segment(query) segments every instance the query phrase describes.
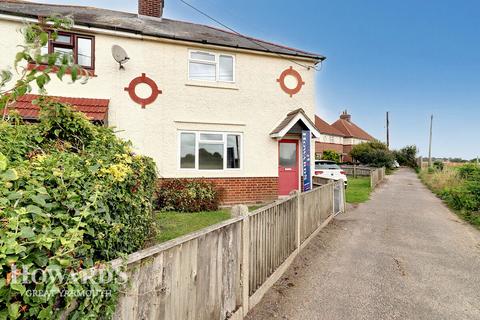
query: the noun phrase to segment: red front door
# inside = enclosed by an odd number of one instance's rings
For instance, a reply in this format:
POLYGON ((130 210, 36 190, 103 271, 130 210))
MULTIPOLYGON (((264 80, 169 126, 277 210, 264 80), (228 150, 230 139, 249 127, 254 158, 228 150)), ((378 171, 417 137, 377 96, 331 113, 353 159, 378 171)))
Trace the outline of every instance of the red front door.
POLYGON ((293 190, 298 190, 299 185, 298 154, 298 140, 281 140, 279 143, 279 195, 288 195, 293 190))

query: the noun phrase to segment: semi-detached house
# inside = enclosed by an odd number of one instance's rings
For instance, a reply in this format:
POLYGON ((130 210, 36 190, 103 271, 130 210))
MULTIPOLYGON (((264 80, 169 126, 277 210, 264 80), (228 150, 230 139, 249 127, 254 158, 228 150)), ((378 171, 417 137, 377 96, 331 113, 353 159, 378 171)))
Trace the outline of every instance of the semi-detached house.
POLYGON ((315 116, 315 122, 316 126, 321 133, 319 138, 317 139, 315 149, 317 159, 321 157, 324 151, 329 150, 334 151, 341 155, 341 162, 352 162, 352 158, 349 154, 355 145, 376 140, 371 135, 354 123, 353 124, 351 115, 346 111, 344 111, 338 120, 331 125, 318 116, 315 116))
MULTIPOLYGON (((19 1, 0 1, 0 15, 1 45, 0 68, 11 66, 22 37, 17 31, 25 21, 33 23, 53 14, 71 15, 76 23, 73 29, 61 33, 57 40, 43 48, 44 52, 60 52, 71 55, 79 65, 88 70, 92 78, 84 85, 63 83, 55 79, 48 85, 48 94, 58 100, 68 102, 94 120, 115 127, 120 137, 131 140, 137 152, 150 156, 155 160, 160 179, 183 178, 210 180, 224 188, 224 203, 241 203, 273 200, 308 185, 311 168, 309 160, 314 157, 314 139, 320 136, 313 122, 315 105, 315 66, 326 58, 320 55, 251 38, 208 26, 162 18, 164 4, 162 0, 140 0, 138 14, 81 6, 53 5, 19 1), (113 46, 125 50, 129 58, 122 69, 112 55, 113 46)), ((26 119, 35 119, 39 108, 31 101, 36 97, 30 94, 14 105, 26 119)), ((39 68, 43 66, 34 65, 26 67, 39 68)))

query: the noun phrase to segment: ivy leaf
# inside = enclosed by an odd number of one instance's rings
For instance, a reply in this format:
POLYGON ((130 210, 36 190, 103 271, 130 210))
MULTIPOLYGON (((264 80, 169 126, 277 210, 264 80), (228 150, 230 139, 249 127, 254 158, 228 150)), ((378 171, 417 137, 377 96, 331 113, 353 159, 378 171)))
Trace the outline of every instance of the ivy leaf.
POLYGON ((8 310, 9 316, 11 319, 15 319, 19 318, 20 314, 19 310, 20 306, 20 302, 17 302, 13 303, 8 306, 8 310))
POLYGON ((35 237, 35 234, 32 228, 30 227, 22 227, 20 233, 21 237, 24 238, 29 239, 35 237))
POLYGON ((35 213, 33 214, 43 215, 43 212, 41 208, 37 206, 33 205, 28 205, 26 209, 29 213, 35 213))
POLYGON ((6 281, 3 277, 1 280, 0 278, 0 289, 2 289, 5 285, 6 281))
POLYGON ((51 319, 52 311, 52 307, 50 306, 40 311, 40 313, 38 315, 38 319, 51 319))
POLYGON ((46 74, 42 74, 38 76, 37 75, 36 82, 39 88, 44 88, 44 87, 47 82, 48 78, 46 74))
POLYGON ((42 32, 41 34, 40 32, 39 39, 40 37, 40 42, 41 46, 45 46, 48 43, 49 37, 47 32, 42 32))
POLYGON ((6 181, 13 181, 18 180, 18 174, 16 170, 14 169, 9 169, 4 173, 0 176, 6 181))
POLYGON ((41 206, 45 207, 47 203, 46 204, 46 199, 50 198, 49 197, 48 195, 32 195, 31 198, 36 204, 41 206))
POLYGON ((23 296, 26 290, 25 286, 18 282, 14 282, 16 283, 11 283, 10 288, 11 286, 11 289, 16 291, 21 292, 19 293, 23 296))
POLYGON ((61 65, 59 68, 59 69, 57 73, 57 77, 61 80, 62 80, 64 75, 65 75, 67 68, 67 66, 65 65, 61 65))
POLYGON ((0 172, 2 172, 6 170, 7 168, 8 161, 6 157, 7 156, 4 156, 1 152, 0 154, 0 172))

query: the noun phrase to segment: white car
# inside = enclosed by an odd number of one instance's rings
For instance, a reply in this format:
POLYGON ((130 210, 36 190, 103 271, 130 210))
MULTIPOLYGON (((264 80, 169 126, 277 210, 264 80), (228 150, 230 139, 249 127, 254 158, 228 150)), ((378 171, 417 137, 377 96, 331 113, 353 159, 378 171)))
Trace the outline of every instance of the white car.
POLYGON ((316 160, 315 165, 314 176, 322 178, 336 180, 334 181, 343 180, 344 182, 346 188, 348 181, 347 177, 346 172, 341 169, 335 162, 326 160, 316 160))

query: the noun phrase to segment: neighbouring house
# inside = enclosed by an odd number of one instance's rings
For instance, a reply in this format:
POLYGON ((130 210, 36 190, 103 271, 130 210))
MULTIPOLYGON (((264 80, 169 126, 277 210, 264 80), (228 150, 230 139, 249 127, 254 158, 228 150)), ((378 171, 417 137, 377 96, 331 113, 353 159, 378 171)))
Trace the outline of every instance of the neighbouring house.
POLYGON ((315 124, 320 132, 320 137, 316 140, 315 147, 316 158, 320 159, 324 151, 329 150, 335 151, 337 153, 341 156, 340 162, 341 160, 343 162, 344 157, 347 156, 344 152, 344 134, 340 131, 334 127, 318 116, 315 116, 315 124))
POLYGON ((351 162, 352 159, 349 154, 353 147, 358 144, 375 140, 375 138, 373 137, 354 123, 352 121, 351 115, 345 110, 340 116, 338 120, 331 125, 339 131, 344 135, 343 140, 343 151, 344 155, 343 162, 351 162))
POLYGON ((328 150, 332 150, 341 155, 341 162, 351 162, 352 160, 349 154, 353 147, 353 146, 361 143, 376 140, 366 132, 351 121, 351 115, 344 111, 336 122, 330 125, 324 120, 318 116, 315 116, 315 124, 320 132, 320 137, 316 140, 315 149, 316 157, 320 159, 324 151, 328 150))
MULTIPOLYGON (((137 152, 151 156, 156 162, 160 179, 183 178, 210 180, 224 189, 224 203, 249 203, 270 201, 308 185, 311 168, 310 158, 314 158, 314 147, 309 148, 320 135, 313 121, 315 113, 315 66, 326 58, 321 55, 239 35, 228 31, 204 25, 167 19, 162 16, 164 0, 139 0, 139 14, 81 6, 55 5, 11 0, 0 2, 0 22, 2 54, 0 58, 0 68, 11 66, 23 36, 17 32, 25 21, 35 23, 52 14, 71 15, 76 25, 43 48, 44 52, 59 52, 72 56, 76 62, 88 71, 92 78, 84 85, 63 83, 54 78, 48 87, 48 93, 61 101, 68 102, 94 120, 116 128, 119 136, 131 140, 137 152), (122 69, 112 55, 121 60, 124 50, 128 55, 128 63, 124 63, 122 69)), ((33 104, 35 96, 30 94, 14 105, 26 119, 35 120, 39 108, 33 104)), ((42 65, 29 65, 28 68, 42 68, 42 65)))

